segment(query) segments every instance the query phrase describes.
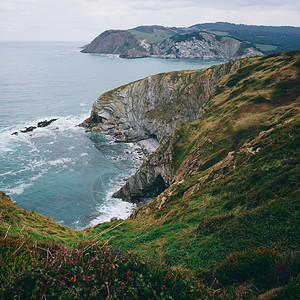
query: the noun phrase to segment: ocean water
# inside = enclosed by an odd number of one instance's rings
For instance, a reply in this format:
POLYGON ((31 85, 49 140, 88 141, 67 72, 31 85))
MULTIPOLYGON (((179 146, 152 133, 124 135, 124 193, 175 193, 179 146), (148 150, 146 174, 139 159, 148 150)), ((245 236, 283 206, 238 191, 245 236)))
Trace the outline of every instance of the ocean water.
POLYGON ((221 63, 218 61, 184 60, 166 60, 155 58, 128 60, 112 55, 81 54, 79 48, 86 42, 0 42, 0 190, 10 195, 20 206, 48 216, 61 223, 78 229, 108 221, 113 217, 126 218, 135 209, 135 205, 112 197, 113 192, 123 185, 126 179, 134 173, 142 161, 142 157, 136 145, 115 143, 105 134, 86 133, 84 129, 76 126, 88 117, 93 103, 101 93, 132 81, 157 73, 176 70, 204 68, 221 63), (58 119, 50 125, 30 132, 12 135, 12 133, 52 118, 58 119))

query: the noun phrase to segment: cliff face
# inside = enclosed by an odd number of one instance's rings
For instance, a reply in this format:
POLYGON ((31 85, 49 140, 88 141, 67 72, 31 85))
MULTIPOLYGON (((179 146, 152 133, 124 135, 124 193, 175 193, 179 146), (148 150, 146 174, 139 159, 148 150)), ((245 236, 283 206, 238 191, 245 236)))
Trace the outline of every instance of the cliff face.
POLYGON ((206 103, 215 90, 216 86, 223 76, 232 72, 241 65, 242 61, 236 61, 213 67, 206 70, 201 70, 185 71, 166 73, 151 76, 108 92, 100 96, 93 106, 91 115, 82 125, 96 131, 108 131, 113 134, 115 134, 117 139, 121 141, 136 141, 146 139, 151 137, 156 139, 161 142, 180 125, 196 119, 202 114, 206 103))
MULTIPOLYGON (((203 113, 207 102, 224 76, 233 72, 245 62, 240 61, 230 62, 204 70, 182 71, 154 75, 108 92, 101 95, 94 104, 90 117, 85 121, 81 125, 93 131, 106 131, 114 135, 117 141, 137 141, 150 138, 156 138, 161 144, 178 126, 199 118, 203 113)), ((135 176, 131 177, 123 188, 113 196, 130 201, 141 201, 145 198, 150 198, 157 195, 169 185, 173 177, 171 169, 172 149, 166 148, 162 157, 151 156, 142 166, 135 176)))
POLYGON ((160 42, 151 42, 130 31, 122 30, 109 30, 104 32, 97 37, 89 44, 84 47, 81 52, 88 53, 118 54, 123 58, 137 58, 153 56, 157 56, 162 58, 173 59, 179 58, 184 59, 205 59, 230 60, 261 55, 263 54, 254 48, 248 43, 240 41, 231 37, 220 37, 211 33, 201 32, 175 35, 160 42))
POLYGON ((216 165, 210 170, 211 174, 220 169, 220 173, 234 168, 236 163, 233 159, 234 152, 238 156, 256 154, 260 145, 264 144, 259 140, 267 134, 271 124, 280 124, 280 121, 274 121, 278 115, 272 111, 273 117, 267 117, 272 109, 280 111, 276 107, 280 107, 283 117, 285 104, 289 111, 292 102, 296 100, 299 95, 299 88, 295 68, 287 55, 276 58, 244 60, 245 65, 239 60, 240 68, 233 72, 225 84, 223 79, 217 91, 206 106, 206 113, 192 123, 188 123, 180 127, 165 139, 157 151, 145 161, 139 169, 114 196, 130 201, 139 202, 145 198, 154 197, 165 191, 156 201, 157 207, 161 207, 183 181, 187 179, 191 180, 193 174, 205 174, 198 185, 191 184, 191 188, 187 193, 193 194, 195 188, 200 188, 202 180, 206 181, 210 174, 204 172, 212 166, 216 165), (269 61, 273 64, 271 68, 269 61), (280 70, 280 75, 276 72, 280 70))
POLYGON ((89 44, 85 46, 81 52, 86 53, 92 53, 115 54, 120 54, 120 56, 125 58, 129 58, 136 57, 134 58, 145 57, 150 56, 149 47, 150 49, 150 44, 146 41, 142 39, 128 31, 118 30, 109 30, 104 32, 97 37, 89 44))
POLYGON ((251 46, 251 44, 229 37, 224 37, 220 38, 213 34, 201 32, 199 33, 195 33, 183 35, 176 35, 152 46, 153 55, 154 54, 162 58, 177 59, 175 58, 186 59, 211 59, 230 60, 262 55, 262 53, 251 46))

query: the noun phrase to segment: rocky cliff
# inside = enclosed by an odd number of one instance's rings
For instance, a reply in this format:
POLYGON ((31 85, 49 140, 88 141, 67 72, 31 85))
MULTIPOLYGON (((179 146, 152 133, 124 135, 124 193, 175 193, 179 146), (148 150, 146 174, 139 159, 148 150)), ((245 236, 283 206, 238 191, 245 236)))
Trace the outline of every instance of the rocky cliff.
POLYGON ((102 94, 94 104, 92 109, 91 116, 81 125, 95 131, 106 131, 115 135, 117 140, 129 142, 142 140, 149 138, 156 138, 160 143, 180 125, 196 119, 203 113, 205 105, 210 97, 214 92, 217 85, 223 76, 232 72, 239 67, 242 61, 236 61, 217 66, 204 70, 181 71, 177 72, 164 73, 148 77, 102 94))
POLYGON ((200 32, 196 32, 196 33, 173 36, 157 44, 152 45, 152 50, 154 54, 162 58, 177 59, 175 58, 184 59, 218 59, 227 61, 229 60, 262 55, 262 53, 253 47, 250 43, 242 42, 231 37, 220 37, 210 33, 200 32))
MULTIPOLYGON (((127 219, 104 223, 78 231, 59 224, 48 218, 18 207, 8 196, 0 192, 0 299, 51 298, 55 294, 67 299, 96 298, 129 298, 146 299, 159 298, 202 299, 299 299, 299 293, 299 203, 299 150, 300 50, 256 58, 244 59, 236 70, 222 78, 205 107, 205 112, 200 118, 180 126, 164 140, 158 150, 150 156, 130 182, 135 182, 135 194, 141 187, 145 195, 152 190, 159 192, 161 188, 167 187, 154 201, 140 207, 127 219), (157 180, 145 186, 145 182, 154 177, 155 171, 157 180), (163 266, 148 262, 163 261, 163 266), (195 282, 190 275, 201 280, 195 282), (183 272, 190 273, 187 278, 183 272)), ((132 197, 132 190, 126 190, 128 196, 132 197)))
POLYGON ((118 54, 122 57, 127 58, 137 58, 150 56, 150 45, 147 41, 128 31, 120 30, 109 30, 102 33, 98 36, 89 44, 83 47, 81 52, 86 53, 91 53, 114 54, 118 54))
MULTIPOLYGON (((164 58, 173 59, 181 58, 182 59, 212 59, 229 61, 230 60, 242 58, 262 55, 261 52, 254 48, 252 44, 246 42, 242 42, 232 37, 221 37, 211 33, 203 32, 196 32, 185 34, 176 34, 168 38, 161 41, 162 36, 153 33, 151 41, 142 37, 145 35, 149 38, 150 34, 147 32, 135 30, 109 30, 104 32, 97 37, 89 44, 84 47, 81 52, 88 53, 118 54, 123 58, 137 58, 153 56, 164 58), (152 41, 158 39, 157 43, 152 41)), ((165 33, 170 36, 170 30, 165 33)), ((138 28, 136 29, 143 30, 138 28)))
POLYGON ((255 155, 266 143, 261 140, 275 129, 275 125, 281 126, 281 122, 275 118, 288 118, 290 110, 291 115, 296 114, 297 99, 299 99, 299 73, 297 73, 297 65, 299 68, 299 51, 290 54, 267 58, 251 59, 235 62, 235 66, 240 66, 237 70, 220 82, 216 92, 206 106, 206 112, 201 118, 177 128, 161 145, 157 151, 145 161, 139 169, 114 196, 139 203, 145 197, 155 197, 161 192, 165 191, 156 201, 156 207, 161 207, 167 199, 171 197, 173 190, 178 190, 178 188, 188 177, 192 183, 190 191, 186 191, 187 195, 193 194, 195 189, 201 186, 202 180, 212 182, 211 176, 219 180, 229 170, 234 170, 238 162, 243 161, 245 157, 240 161, 237 157, 245 155, 255 155), (202 179, 195 185, 193 181, 193 174, 204 174, 202 179), (271 118, 268 114, 275 114, 271 118), (210 174, 205 171, 210 169, 210 174))
MULTIPOLYGON (((243 64, 243 60, 234 61, 202 70, 183 71, 166 73, 151 76, 108 92, 101 95, 94 104, 90 117, 81 124, 93 131, 105 131, 114 135, 117 141, 131 142, 151 138, 156 138, 160 144, 179 126, 199 118, 204 112, 206 103, 215 91, 218 84, 224 76, 233 72, 243 64)), ((148 198, 156 195, 167 187, 172 179, 170 157, 171 150, 166 148, 163 158, 151 157, 145 162, 136 175, 128 180, 126 184, 115 196, 131 201, 143 201, 139 198, 148 198)))

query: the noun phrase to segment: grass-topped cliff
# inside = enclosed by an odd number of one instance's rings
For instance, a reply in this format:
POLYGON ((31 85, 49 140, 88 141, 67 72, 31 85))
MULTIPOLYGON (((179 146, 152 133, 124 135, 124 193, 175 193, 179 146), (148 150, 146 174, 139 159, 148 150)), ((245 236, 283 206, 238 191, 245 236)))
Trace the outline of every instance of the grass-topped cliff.
POLYGON ((240 58, 285 51, 298 50, 300 46, 300 28, 288 26, 259 26, 227 23, 225 22, 218 22, 214 23, 206 23, 198 24, 188 27, 167 27, 154 25, 152 26, 139 26, 135 28, 127 30, 109 30, 102 33, 89 44, 84 46, 82 52, 91 53, 114 53, 126 58, 132 58, 145 57, 153 55, 165 58, 191 58, 214 59, 230 60, 240 58))
MULTIPOLYGON (((158 164, 169 164, 170 183, 154 201, 137 209, 129 219, 100 224, 82 231, 76 231, 60 225, 45 217, 19 208, 3 193, 0 198, 1 258, 0 298, 7 299, 21 295, 21 299, 27 297, 77 299, 87 298, 108 299, 190 299, 252 299, 295 299, 299 298, 299 199, 299 144, 300 51, 243 60, 239 68, 223 77, 214 93, 206 104, 205 113, 199 118, 177 128, 143 164, 134 176, 138 177, 145 169, 149 170, 158 164)), ((155 180, 147 187, 155 189, 155 180)))

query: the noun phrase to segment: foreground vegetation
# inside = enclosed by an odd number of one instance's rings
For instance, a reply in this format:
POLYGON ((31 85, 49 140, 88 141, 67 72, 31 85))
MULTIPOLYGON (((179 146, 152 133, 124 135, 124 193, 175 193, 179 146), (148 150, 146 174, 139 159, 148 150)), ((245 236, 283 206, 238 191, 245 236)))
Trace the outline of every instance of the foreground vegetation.
POLYGON ((249 299, 261 297, 261 299, 299 299, 300 262, 299 253, 299 144, 300 51, 296 51, 259 58, 244 59, 242 68, 223 79, 201 118, 178 128, 153 155, 159 156, 163 153, 170 153, 174 183, 152 202, 139 208, 129 219, 101 224, 83 231, 75 231, 38 214, 21 209, 4 194, 0 193, 0 299, 16 298, 79 299, 93 298, 99 299, 249 299))

